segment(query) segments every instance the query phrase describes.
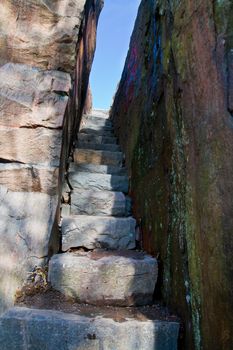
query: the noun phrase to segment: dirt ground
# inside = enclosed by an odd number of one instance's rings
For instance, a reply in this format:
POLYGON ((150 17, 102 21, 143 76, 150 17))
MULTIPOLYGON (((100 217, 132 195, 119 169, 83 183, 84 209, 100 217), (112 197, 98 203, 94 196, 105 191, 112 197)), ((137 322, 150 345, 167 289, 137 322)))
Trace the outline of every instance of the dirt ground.
POLYGON ((28 292, 23 294, 18 297, 15 304, 19 306, 31 308, 53 310, 76 314, 88 317, 102 316, 106 318, 111 318, 118 322, 123 322, 131 318, 135 318, 142 321, 151 320, 174 321, 179 321, 176 317, 168 313, 167 309, 158 304, 142 307, 106 307, 108 306, 101 307, 78 303, 74 300, 65 298, 62 294, 54 290, 49 285, 45 290, 37 292, 28 292))

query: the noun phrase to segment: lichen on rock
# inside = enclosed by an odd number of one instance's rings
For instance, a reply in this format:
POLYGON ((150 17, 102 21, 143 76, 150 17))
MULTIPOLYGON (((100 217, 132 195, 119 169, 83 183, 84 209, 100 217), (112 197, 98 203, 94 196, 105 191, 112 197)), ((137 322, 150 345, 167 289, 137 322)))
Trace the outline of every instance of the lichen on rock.
POLYGON ((232 1, 152 1, 142 0, 135 26, 124 70, 111 112, 117 134, 126 156, 126 161, 131 179, 131 193, 134 201, 134 214, 141 223, 143 247, 148 251, 160 255, 161 260, 160 287, 157 291, 157 296, 161 298, 182 317, 185 325, 185 335, 182 346, 186 349, 231 349, 233 340, 232 317, 232 268, 231 270, 233 213, 232 198, 233 184, 231 175, 233 158, 232 117, 232 75, 232 1))

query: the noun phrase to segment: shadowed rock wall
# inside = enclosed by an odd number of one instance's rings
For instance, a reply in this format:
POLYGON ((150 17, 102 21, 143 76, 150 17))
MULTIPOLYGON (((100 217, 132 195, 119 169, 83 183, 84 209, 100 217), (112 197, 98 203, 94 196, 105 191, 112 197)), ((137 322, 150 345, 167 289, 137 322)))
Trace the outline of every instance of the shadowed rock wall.
POLYGON ((134 213, 141 225, 143 247, 149 252, 160 255, 160 287, 157 291, 157 297, 161 298, 184 320, 185 336, 181 342, 185 349, 203 349, 207 350, 232 349, 233 339, 233 271, 232 267, 233 235, 233 182, 232 178, 233 162, 233 54, 233 6, 231 1, 200 1, 186 0, 182 1, 142 0, 123 74, 112 109, 112 116, 118 137, 126 155, 126 161, 131 179, 131 194, 134 200, 134 213))
POLYGON ((22 286, 27 274, 34 266, 46 263, 48 256, 59 249, 58 218, 59 220, 61 186, 70 149, 77 130, 85 103, 90 70, 95 49, 96 29, 99 14, 103 4, 103 0, 2 0, 0 6, 0 313, 7 307, 12 305, 16 289, 22 286))

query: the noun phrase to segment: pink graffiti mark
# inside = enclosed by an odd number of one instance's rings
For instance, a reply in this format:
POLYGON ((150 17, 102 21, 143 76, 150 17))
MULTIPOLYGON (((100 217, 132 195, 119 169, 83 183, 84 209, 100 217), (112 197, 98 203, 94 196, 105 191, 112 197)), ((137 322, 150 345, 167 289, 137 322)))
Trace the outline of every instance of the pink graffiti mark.
POLYGON ((137 48, 135 44, 131 49, 130 54, 127 66, 127 73, 125 83, 125 97, 124 110, 127 111, 132 101, 135 94, 136 83, 137 81, 139 69, 138 49, 137 48))
POLYGON ((128 65, 127 64, 128 72, 130 72, 131 76, 133 76, 133 77, 137 74, 138 68, 138 51, 136 47, 137 46, 134 46, 131 51, 131 52, 128 65))

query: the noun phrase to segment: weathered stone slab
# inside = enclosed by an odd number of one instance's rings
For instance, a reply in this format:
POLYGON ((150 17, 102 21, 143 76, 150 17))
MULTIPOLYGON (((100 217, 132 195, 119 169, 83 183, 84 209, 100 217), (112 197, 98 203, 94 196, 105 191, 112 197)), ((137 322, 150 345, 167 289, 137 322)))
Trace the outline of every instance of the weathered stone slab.
POLYGON ((95 125, 102 126, 112 126, 112 121, 109 119, 108 119, 101 117, 96 117, 89 114, 90 115, 85 115, 83 116, 82 121, 87 121, 89 124, 89 122, 95 125))
POLYGON ((0 68, 0 126, 20 127, 24 126, 28 127, 37 126, 43 126, 53 128, 61 128, 63 124, 63 120, 68 100, 68 96, 61 96, 60 93, 68 93, 71 86, 71 79, 69 74, 58 71, 44 71, 21 64, 14 64, 8 63, 0 68))
POLYGON ((83 149, 90 149, 98 151, 103 151, 116 152, 120 152, 121 149, 119 145, 109 144, 93 143, 87 142, 83 142, 79 141, 78 143, 77 141, 77 147, 83 149))
POLYGON ((126 176, 121 176, 105 174, 86 173, 82 172, 79 173, 71 172, 69 174, 69 180, 71 185, 73 189, 80 189, 108 191, 117 191, 127 193, 129 184, 128 181, 128 177, 126 176))
POLYGON ((123 158, 122 152, 97 151, 96 150, 80 149, 76 149, 74 152, 74 161, 80 163, 89 163, 103 165, 108 165, 121 166, 123 158))
POLYGON ((72 297, 82 302, 98 305, 118 305, 122 306, 145 305, 152 303, 154 289, 157 279, 157 260, 148 255, 131 251, 121 252, 104 252, 75 253, 66 253, 53 256, 49 264, 49 279, 53 287, 68 297, 72 297))
POLYGON ((106 144, 104 143, 111 144, 116 144, 117 142, 117 141, 116 137, 99 136, 97 135, 91 134, 79 133, 78 136, 78 140, 81 142, 100 144, 106 144))
POLYGON ((109 119, 109 110, 95 109, 93 109, 90 113, 91 116, 95 117, 99 117, 109 119))
POLYGON ((10 1, 6 0, 1 0, 0 9, 0 20, 1 24, 0 31, 0 65, 10 61, 14 62, 30 64, 45 69, 59 69, 64 71, 73 72, 76 64, 76 45, 81 22, 86 1, 84 0, 75 1, 71 0, 56 1, 48 0, 30 0, 24 1, 14 0, 10 1))
POLYGON ((75 215, 67 217, 65 217, 62 223, 62 250, 66 252, 69 248, 84 247, 88 249, 102 248, 115 249, 135 249, 135 233, 136 221, 132 217, 126 218, 122 218, 101 216, 75 215))
POLYGON ((97 135, 98 136, 113 137, 114 135, 112 130, 107 130, 103 127, 94 127, 96 128, 92 127, 88 128, 89 127, 84 127, 80 129, 80 133, 91 134, 97 135))
POLYGON ((80 171, 80 172, 105 174, 118 175, 118 176, 122 175, 126 176, 126 168, 116 166, 106 165, 100 165, 84 163, 71 163, 70 165, 70 169, 71 173, 72 171, 76 172, 80 171))
POLYGON ((28 128, 14 128, 0 127, 0 158, 7 161, 16 162, 36 164, 41 164, 53 166, 59 166, 60 162, 60 157, 62 138, 62 130, 55 130, 43 128, 39 127, 34 129, 28 128))
POLYGON ((84 189, 76 190, 72 193, 71 204, 71 213, 75 215, 90 215, 125 216, 126 214, 126 198, 124 194, 120 192, 104 191, 82 190, 84 189))
POLYGON ((52 350, 111 350, 126 350, 127 343, 127 350, 176 350, 179 328, 179 324, 175 322, 170 322, 155 320, 145 320, 129 319, 119 322, 113 319, 99 316, 94 317, 70 314, 51 310, 40 310, 15 307, 4 314, 0 321, 0 336, 1 350, 25 350, 30 348, 30 350, 43 350, 47 349, 52 350))
POLYGON ((58 249, 58 237, 52 237, 52 229, 55 221, 55 217, 58 203, 58 197, 40 193, 36 193, 12 192, 3 187, 0 187, 0 280, 0 313, 7 307, 12 305, 16 289, 22 286, 23 280, 27 277, 27 273, 36 265, 43 264, 50 248, 56 252, 58 249))
POLYGON ((120 147, 119 145, 111 144, 102 144, 96 143, 98 144, 93 143, 83 142, 79 141, 78 143, 77 141, 77 147, 81 149, 87 149, 98 150, 105 151, 118 152, 120 151, 120 147))
POLYGON ((57 194, 58 188, 58 183, 59 167, 45 167, 37 165, 22 164, 16 163, 0 163, 0 184, 7 187, 9 190, 17 192, 19 191, 28 192, 39 192, 46 193, 52 195, 57 194))
POLYGON ((96 123, 93 121, 88 119, 84 119, 83 121, 82 119, 82 123, 80 128, 80 132, 82 132, 82 130, 89 129, 93 130, 93 134, 94 133, 97 131, 109 132, 113 132, 113 128, 112 124, 106 124, 100 123, 102 124, 96 123))

